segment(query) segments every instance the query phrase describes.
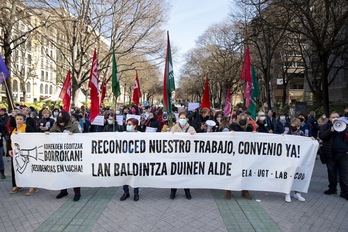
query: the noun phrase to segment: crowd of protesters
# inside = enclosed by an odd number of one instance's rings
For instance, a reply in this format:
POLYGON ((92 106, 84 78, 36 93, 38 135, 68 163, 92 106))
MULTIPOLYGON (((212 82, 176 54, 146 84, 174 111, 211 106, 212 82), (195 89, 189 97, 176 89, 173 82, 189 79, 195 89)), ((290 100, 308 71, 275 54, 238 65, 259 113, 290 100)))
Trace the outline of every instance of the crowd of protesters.
MULTIPOLYGON (((72 108, 70 112, 64 113, 65 121, 60 123, 62 111, 59 107, 48 107, 45 103, 40 110, 28 106, 21 102, 9 115, 4 107, 0 109, 0 131, 1 135, 0 146, 0 178, 5 179, 3 156, 9 156, 10 136, 16 128, 16 114, 24 115, 26 124, 36 132, 60 132, 56 128, 61 123, 72 125, 76 130, 72 133, 113 132, 156 132, 185 131, 183 127, 193 128, 189 130, 195 133, 240 131, 266 133, 283 134, 312 137, 321 141, 326 152, 324 156, 327 165, 330 185, 325 194, 337 194, 337 178, 339 178, 341 192, 340 196, 348 200, 348 137, 346 131, 340 132, 333 130, 334 119, 341 117, 338 113, 334 112, 328 117, 324 114, 317 118, 314 111, 307 114, 303 112, 291 118, 288 112, 281 112, 277 114, 270 110, 266 113, 262 111, 258 112, 256 119, 252 119, 250 112, 245 111, 241 108, 233 110, 230 115, 226 116, 220 111, 214 111, 208 108, 188 110, 186 106, 177 107, 173 106, 173 113, 164 112, 162 107, 148 106, 123 106, 114 108, 110 107, 101 107, 100 114, 104 119, 104 125, 93 125, 89 119, 89 109, 84 106, 72 108), (140 121, 129 126, 128 114, 139 116, 140 121), (185 122, 180 116, 180 112, 184 112, 185 122), (210 120, 215 123, 206 123, 210 120), (65 120, 69 117, 69 122, 65 120)), ((128 186, 125 185, 123 194, 120 200, 126 200, 129 196, 128 186)), ((291 196, 300 201, 305 201, 300 193, 296 192, 291 196)), ((75 201, 80 200, 80 189, 75 187, 75 201)), ((252 199, 248 190, 243 190, 241 195, 248 199, 252 199)), ((139 200, 139 188, 134 188, 134 200, 139 200)), ((171 189, 170 199, 175 199, 176 189, 171 189)), ((285 195, 285 202, 292 202, 290 193, 285 195)), ((67 195, 67 190, 62 190, 57 199, 67 195)), ((186 197, 191 200, 190 189, 185 189, 186 197)), ((348 120, 348 107, 343 114, 348 120)), ((230 192, 226 191, 226 198, 230 197, 230 192)), ((38 190, 34 189, 29 194, 30 196, 38 190)), ((14 185, 15 190, 22 190, 14 185)))

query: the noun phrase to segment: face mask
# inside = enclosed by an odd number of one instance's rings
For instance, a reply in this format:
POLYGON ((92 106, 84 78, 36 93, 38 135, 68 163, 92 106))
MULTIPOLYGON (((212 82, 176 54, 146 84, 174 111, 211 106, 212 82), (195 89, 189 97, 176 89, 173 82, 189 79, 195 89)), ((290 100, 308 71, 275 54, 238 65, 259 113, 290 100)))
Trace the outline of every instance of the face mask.
POLYGON ((120 111, 119 111, 114 112, 118 115, 119 113, 120 115, 120 111))
POLYGON ((325 114, 324 116, 322 116, 323 119, 327 119, 326 118, 325 114))
POLYGON ((136 110, 131 110, 131 112, 132 114, 136 114, 136 110))
POLYGON ((210 116, 205 116, 204 118, 205 120, 209 120, 210 116))
POLYGON ((53 112, 53 114, 56 118, 58 116, 59 112, 53 112))
POLYGON ((187 121, 186 119, 179 119, 179 124, 182 126, 186 125, 187 121))
POLYGON ((285 116, 280 116, 280 121, 285 121, 285 116))
POLYGON ((64 122, 63 117, 59 116, 57 118, 57 123, 63 123, 64 122))
POLYGON ((346 117, 348 117, 348 112, 345 112, 344 115, 346 117))
POLYGON ((127 133, 128 132, 132 132, 133 130, 133 126, 131 125, 127 125, 126 128, 127 133))
POLYGON ((302 122, 304 122, 304 118, 300 118, 298 119, 302 122))
POLYGON ((245 126, 247 122, 247 120, 245 119, 243 119, 239 121, 240 126, 245 126))
POLYGON ((267 118, 265 116, 261 116, 260 119, 262 121, 263 121, 267 118))
POLYGON ((113 123, 113 121, 108 119, 107 121, 109 125, 112 125, 113 123))

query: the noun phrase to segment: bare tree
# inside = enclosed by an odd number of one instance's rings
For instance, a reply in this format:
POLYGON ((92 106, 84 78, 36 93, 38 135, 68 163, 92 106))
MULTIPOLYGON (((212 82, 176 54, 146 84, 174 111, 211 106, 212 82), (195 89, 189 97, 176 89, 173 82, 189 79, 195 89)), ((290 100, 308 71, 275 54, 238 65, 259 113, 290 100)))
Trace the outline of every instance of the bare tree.
POLYGON ((209 28, 197 39, 196 44, 197 48, 192 50, 186 54, 186 63, 183 68, 183 73, 180 82, 181 91, 176 95, 182 99, 195 100, 200 101, 203 93, 205 80, 205 76, 208 76, 210 90, 211 102, 221 108, 228 86, 230 86, 234 93, 239 88, 238 81, 239 80, 238 76, 240 64, 238 53, 239 44, 236 32, 235 34, 236 28, 227 22, 222 22, 209 28))
MULTIPOLYGON (((26 6, 22 1, 16 0, 11 0, 7 1, 1 1, 0 12, 0 26, 3 31, 3 35, 0 36, 0 43, 4 51, 4 61, 7 67, 11 70, 12 64, 12 53, 20 46, 24 46, 31 34, 44 25, 46 21, 42 21, 42 23, 37 24, 33 24, 34 20, 33 19, 38 17, 42 17, 41 14, 38 14, 26 6)), ((13 106, 12 104, 13 102, 11 80, 7 78, 6 82, 8 89, 6 92, 8 106, 11 110, 13 106)), ((16 76, 21 80, 21 83, 25 83, 24 82, 21 75, 16 76)), ((26 1, 26 3, 30 4, 30 1, 26 1)), ((25 86, 23 86, 23 90, 25 91, 25 86)), ((23 67, 22 70, 23 75, 23 67)))
POLYGON ((308 45, 302 53, 307 55, 304 60, 307 70, 306 74, 307 82, 311 91, 315 97, 316 105, 323 105, 324 113, 329 114, 330 110, 329 87, 336 77, 339 70, 343 68, 347 68, 347 62, 346 55, 348 51, 347 29, 348 19, 348 8, 345 0, 310 0, 304 1, 296 0, 282 1, 282 6, 291 14, 295 16, 295 22, 289 25, 288 31, 298 34, 305 38, 308 45))
MULTIPOLYGON (((121 0, 117 1, 91 0, 84 1, 74 0, 70 1, 66 0, 40 0, 40 5, 47 8, 50 15, 54 15, 50 19, 51 26, 58 29, 61 36, 64 41, 52 41, 61 55, 62 61, 55 60, 58 66, 65 69, 72 68, 72 74, 73 97, 75 98, 78 90, 89 78, 89 73, 93 51, 95 47, 98 51, 99 70, 102 72, 109 68, 111 62, 112 47, 115 48, 119 72, 136 69, 143 60, 134 58, 139 56, 145 57, 152 62, 157 61, 160 56, 161 49, 164 42, 164 33, 160 28, 165 19, 165 14, 166 6, 165 2, 158 0, 121 0)), ((60 77, 63 79, 64 75, 60 77)))
MULTIPOLYGON (((244 37, 243 42, 249 44, 251 47, 251 55, 253 59, 253 63, 256 68, 262 72, 265 85, 266 98, 268 109, 272 109, 272 100, 271 95, 272 89, 271 84, 273 76, 272 75, 272 66, 274 62, 275 55, 279 48, 286 32, 286 27, 291 21, 292 15, 283 8, 278 8, 273 1, 249 0, 240 0, 242 1, 237 1, 242 8, 243 15, 238 15, 235 19, 239 19, 239 25, 244 25, 244 37)), ((235 17, 235 13, 230 15, 235 17)))

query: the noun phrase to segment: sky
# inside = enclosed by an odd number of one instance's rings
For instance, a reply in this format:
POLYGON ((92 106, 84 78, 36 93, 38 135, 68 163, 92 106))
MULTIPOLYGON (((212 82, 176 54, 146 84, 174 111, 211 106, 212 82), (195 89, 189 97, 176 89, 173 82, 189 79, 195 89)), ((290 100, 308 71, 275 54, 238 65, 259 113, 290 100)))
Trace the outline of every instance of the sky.
POLYGON ((179 73, 180 68, 183 64, 183 55, 191 49, 195 47, 195 41, 211 26, 222 21, 227 19, 230 11, 231 0, 171 0, 170 3, 172 5, 169 20, 165 28, 169 33, 171 45, 177 47, 179 50, 179 54, 173 55, 173 60, 174 76, 179 73))

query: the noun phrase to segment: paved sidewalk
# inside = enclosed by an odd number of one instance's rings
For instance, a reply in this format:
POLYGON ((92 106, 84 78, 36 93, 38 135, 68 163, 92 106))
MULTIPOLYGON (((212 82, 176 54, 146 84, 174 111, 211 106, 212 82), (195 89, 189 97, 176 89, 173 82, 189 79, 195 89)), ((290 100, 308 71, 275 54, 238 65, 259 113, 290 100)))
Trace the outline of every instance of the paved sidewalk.
POLYGON ((106 188, 82 188, 82 196, 79 202, 72 202, 73 190, 69 189, 69 195, 59 200, 54 198, 59 192, 41 189, 33 196, 25 196, 26 189, 15 194, 10 194, 11 187, 10 164, 5 157, 6 177, 8 178, 1 180, 0 189, 1 198, 0 223, 0 231, 9 232, 50 231, 118 231, 122 232, 135 231, 146 231, 150 232, 165 231, 180 231, 184 232, 205 231, 311 231, 348 231, 348 202, 337 195, 328 196, 323 194, 327 187, 326 167, 317 160, 308 194, 303 194, 307 202, 300 202, 295 199, 290 203, 284 202, 284 194, 260 192, 251 192, 253 200, 246 200, 240 196, 240 192, 234 192, 231 200, 224 200, 225 191, 191 189, 192 199, 187 201, 183 190, 179 189, 175 200, 169 200, 170 189, 164 189, 144 188, 140 189, 140 199, 137 203, 133 201, 132 196, 125 201, 119 201, 123 189, 118 187, 106 188))

